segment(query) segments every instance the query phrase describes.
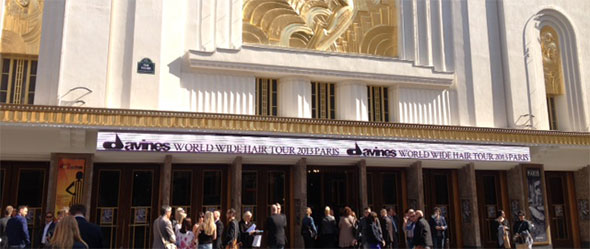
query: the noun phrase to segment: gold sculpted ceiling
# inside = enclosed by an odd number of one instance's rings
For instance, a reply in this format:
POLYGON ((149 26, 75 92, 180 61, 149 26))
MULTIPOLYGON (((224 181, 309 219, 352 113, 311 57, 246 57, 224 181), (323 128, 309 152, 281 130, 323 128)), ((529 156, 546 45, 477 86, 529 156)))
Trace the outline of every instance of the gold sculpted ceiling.
POLYGON ((2 34, 0 50, 1 53, 32 55, 38 55, 41 35, 42 17, 44 0, 6 0, 5 5, 5 10, 3 18, 2 34))
POLYGON ((398 57, 397 41, 398 37, 397 10, 394 0, 245 0, 243 7, 243 39, 244 43, 268 45, 347 53, 354 53, 393 57, 398 57))

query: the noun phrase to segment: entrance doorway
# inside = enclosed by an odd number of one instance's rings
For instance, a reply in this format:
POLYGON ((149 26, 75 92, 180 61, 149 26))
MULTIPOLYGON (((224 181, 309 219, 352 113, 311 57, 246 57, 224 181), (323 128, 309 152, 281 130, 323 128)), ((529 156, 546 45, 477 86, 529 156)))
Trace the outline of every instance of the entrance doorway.
POLYGON ((424 214, 427 219, 433 214, 433 208, 438 207, 441 209, 442 213, 446 220, 448 225, 445 236, 448 240, 451 248, 456 247, 457 244, 455 232, 458 226, 455 222, 455 212, 453 184, 453 170, 423 169, 424 197, 425 209, 424 214))
MULTIPOLYGON (((277 203, 281 205, 281 213, 286 216, 289 225, 290 209, 290 175, 289 166, 274 166, 243 165, 242 170, 242 210, 238 210, 242 214, 249 210, 253 215, 253 222, 257 225, 256 229, 265 230, 265 221, 270 215, 270 206, 277 203)), ((288 242, 294 241, 289 237, 290 233, 289 226, 285 232, 288 237, 288 242)), ((263 240, 262 247, 266 246, 263 240)))
POLYGON ((369 207, 378 214, 381 208, 394 208, 397 214, 403 213, 402 207, 401 174, 401 170, 384 168, 367 168, 367 195, 369 207))
POLYGON ((103 233, 104 240, 103 244, 111 248, 150 248, 152 233, 151 224, 159 214, 158 204, 159 200, 159 177, 160 167, 156 164, 95 164, 93 186, 93 192, 91 214, 92 221, 99 225, 103 233))
MULTIPOLYGON (((227 210, 227 165, 198 165, 176 164, 172 166, 171 204, 174 208, 181 207, 186 211, 188 216, 191 217, 193 222, 197 222, 198 213, 208 211, 223 210, 227 210)), ((225 213, 222 212, 220 218, 225 222, 225 213)))
POLYGON ((47 186, 49 167, 49 163, 45 162, 4 162, 0 162, 0 198, 3 217, 4 207, 11 205, 16 208, 20 205, 28 205, 27 222, 33 248, 39 246, 40 240, 40 230, 44 228, 45 207, 47 192, 47 186))
POLYGON ((549 211, 551 238, 552 245, 556 248, 575 248, 572 227, 572 221, 570 209, 572 204, 568 195, 568 188, 573 191, 573 176, 571 172, 546 171, 545 174, 547 194, 547 203, 549 211), (572 186, 567 186, 571 184, 572 186))
POLYGON ((499 171, 476 171, 477 198, 478 202, 478 211, 479 215, 482 247, 491 248, 497 247, 497 231, 495 227, 493 227, 493 222, 496 218, 497 210, 504 210, 506 220, 511 221, 510 217, 511 213, 507 208, 507 200, 503 200, 503 196, 507 196, 507 189, 505 188, 506 184, 505 172, 499 171))
POLYGON ((308 166, 307 171, 307 200, 308 206, 312 208, 313 213, 312 216, 318 224, 324 216, 324 210, 327 205, 334 211, 334 216, 338 219, 342 214, 344 207, 348 206, 355 211, 358 217, 362 215, 359 204, 358 171, 358 167, 320 167, 308 166))

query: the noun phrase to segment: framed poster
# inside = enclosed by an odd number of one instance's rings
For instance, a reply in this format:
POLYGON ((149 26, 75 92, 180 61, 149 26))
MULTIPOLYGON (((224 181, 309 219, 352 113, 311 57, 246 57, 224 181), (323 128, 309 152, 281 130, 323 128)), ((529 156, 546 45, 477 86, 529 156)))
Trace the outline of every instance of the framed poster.
POLYGON ((544 176, 544 172, 541 165, 523 165, 524 174, 525 192, 527 195, 527 201, 525 210, 527 214, 526 218, 533 224, 532 233, 534 241, 534 245, 543 245, 550 244, 550 238, 548 230, 549 224, 547 206, 545 205, 546 199, 544 176))
POLYGON ((461 211, 462 219, 464 223, 471 223, 471 203, 469 199, 462 199, 461 202, 461 211))
POLYGON ((57 176, 57 186, 56 193, 55 210, 60 210, 69 207, 74 204, 83 204, 84 188, 84 175, 86 159, 82 158, 62 157, 58 159, 57 176))

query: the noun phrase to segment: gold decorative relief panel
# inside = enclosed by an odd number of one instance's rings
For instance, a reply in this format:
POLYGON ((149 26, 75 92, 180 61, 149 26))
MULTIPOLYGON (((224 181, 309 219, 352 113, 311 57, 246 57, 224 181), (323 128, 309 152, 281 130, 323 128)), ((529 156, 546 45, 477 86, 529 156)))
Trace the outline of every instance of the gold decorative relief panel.
POLYGON ((44 0, 6 0, 4 8, 5 8, 3 19, 2 35, 0 49, 0 53, 7 54, 38 55, 41 35, 42 20, 44 0))
POLYGON ((541 30, 541 46, 542 50, 543 66, 546 90, 546 94, 551 95, 561 95, 565 93, 564 88, 563 76, 562 71, 559 44, 559 38, 557 33, 552 27, 548 26, 544 26, 541 30))
POLYGON ((245 0, 243 7, 243 43, 259 44, 347 53, 354 53, 393 57, 398 57, 398 48, 397 44, 398 32, 396 0, 245 0))

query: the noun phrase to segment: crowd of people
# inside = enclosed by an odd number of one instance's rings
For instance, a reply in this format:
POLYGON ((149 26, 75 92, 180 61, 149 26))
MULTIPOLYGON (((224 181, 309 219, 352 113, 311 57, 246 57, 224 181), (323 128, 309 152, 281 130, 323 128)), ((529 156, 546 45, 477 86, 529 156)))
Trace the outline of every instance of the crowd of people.
MULTIPOLYGON (((341 217, 336 219, 331 207, 325 207, 323 217, 317 225, 312 216, 312 209, 308 207, 301 223, 301 234, 306 248, 344 248, 387 249, 400 248, 402 238, 407 248, 446 248, 448 224, 439 207, 434 208, 432 216, 427 220, 421 210, 408 209, 404 215, 402 223, 398 223, 397 215, 394 209, 381 209, 378 214, 367 207, 359 219, 351 208, 345 206, 341 217)), ((287 218, 281 211, 281 204, 275 204, 270 207, 271 214, 264 223, 264 231, 258 229, 252 218, 252 213, 248 211, 243 214, 241 222, 236 220, 236 211, 232 209, 227 210, 225 225, 220 219, 221 214, 219 210, 200 213, 194 223, 183 208, 177 208, 172 219, 172 208, 164 205, 160 211, 160 215, 153 223, 153 235, 152 248, 171 249, 247 249, 261 247, 263 235, 268 249, 284 249, 288 242, 286 234, 287 218)), ((39 242, 40 248, 77 248, 81 249, 104 248, 101 229, 86 220, 86 208, 82 205, 73 205, 68 209, 59 210, 56 218, 51 211, 45 214, 45 224, 40 232, 39 242)), ((27 223, 28 206, 20 206, 16 209, 8 205, 4 211, 4 217, 0 219, 0 248, 30 248, 31 240, 27 223)), ((518 219, 513 226, 514 238, 509 237, 510 228, 503 211, 499 210, 491 228, 497 229, 497 248, 511 248, 510 242, 532 248, 531 223, 525 219, 525 215, 522 211, 518 213, 518 219)))
MULTIPOLYGON (((38 244, 40 248, 58 249, 69 249, 74 248, 79 249, 104 248, 102 233, 100 229, 97 225, 90 223, 86 220, 86 208, 82 205, 72 205, 71 207, 62 209, 57 212, 57 217, 54 217, 52 212, 45 213, 45 224, 38 237, 38 244)), ((0 219, 0 248, 31 248, 31 236, 29 233, 28 223, 26 218, 28 213, 28 207, 23 205, 15 209, 13 206, 7 206, 4 211, 4 217, 0 219)))
POLYGON ((160 217, 154 221, 154 239, 151 248, 171 249, 175 248, 182 249, 235 249, 242 248, 246 249, 260 247, 261 243, 262 234, 266 233, 266 240, 268 248, 279 249, 283 249, 287 243, 286 235, 287 219, 285 215, 281 213, 281 208, 280 204, 275 204, 271 206, 271 214, 267 219, 265 225, 265 231, 256 229, 256 225, 252 220, 252 212, 246 211, 242 216, 242 220, 238 222, 236 219, 236 212, 233 208, 226 211, 226 225, 220 219, 221 213, 219 210, 200 213, 198 218, 194 224, 183 208, 176 208, 172 221, 172 209, 169 205, 161 208, 160 217))

